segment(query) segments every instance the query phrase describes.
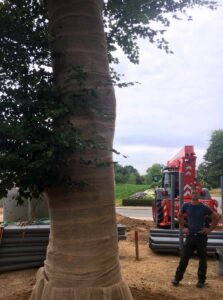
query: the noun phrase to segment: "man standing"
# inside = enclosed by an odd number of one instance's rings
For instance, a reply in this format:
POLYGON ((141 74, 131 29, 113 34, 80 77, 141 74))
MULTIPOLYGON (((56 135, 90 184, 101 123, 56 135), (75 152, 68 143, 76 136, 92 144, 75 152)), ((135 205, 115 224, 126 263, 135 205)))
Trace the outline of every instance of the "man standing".
POLYGON ((180 260, 179 264, 176 271, 174 279, 172 281, 173 286, 179 286, 179 282, 183 279, 183 276, 188 264, 190 258, 195 249, 199 258, 198 277, 198 281, 196 285, 197 288, 203 288, 205 284, 207 268, 207 259, 206 255, 208 234, 215 228, 220 218, 218 214, 213 212, 209 207, 199 201, 199 193, 195 187, 192 187, 192 197, 191 202, 185 203, 182 206, 178 216, 179 222, 179 228, 182 229, 184 234, 186 234, 186 238, 180 260), (185 212, 187 215, 187 220, 188 226, 186 229, 184 226, 184 216, 185 212), (208 216, 212 221, 209 227, 207 229, 206 222, 208 216))

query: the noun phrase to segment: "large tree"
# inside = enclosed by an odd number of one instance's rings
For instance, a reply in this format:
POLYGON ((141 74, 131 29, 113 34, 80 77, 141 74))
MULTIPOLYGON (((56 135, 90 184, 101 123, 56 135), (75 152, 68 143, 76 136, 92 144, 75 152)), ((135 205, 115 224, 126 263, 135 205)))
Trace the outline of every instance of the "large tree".
POLYGON ((115 119, 115 99, 113 87, 110 83, 109 68, 102 16, 103 2, 98 0, 62 1, 48 0, 49 23, 50 33, 52 37, 51 48, 53 59, 53 70, 55 84, 60 87, 68 98, 72 98, 80 90, 76 80, 67 77, 78 65, 86 75, 83 83, 86 89, 87 106, 67 116, 67 120, 81 133, 82 140, 87 141, 94 139, 95 147, 78 148, 74 149, 72 154, 69 158, 69 164, 60 171, 67 174, 72 181, 86 183, 83 187, 79 186, 66 188, 62 186, 47 188, 45 192, 49 202, 51 226, 50 237, 45 264, 38 276, 37 283, 30 299, 40 300, 57 299, 131 299, 131 294, 126 284, 122 280, 119 265, 116 223, 114 201, 114 178, 111 149, 113 140, 115 119), (99 162, 107 165, 103 167, 98 167, 99 162), (87 94, 87 90, 96 92, 94 94, 87 94))
POLYGON ((44 268, 40 269, 35 287, 31 296, 32 300, 64 299, 97 300, 125 300, 133 299, 127 286, 122 280, 119 267, 117 234, 114 201, 114 177, 112 157, 112 148, 115 119, 115 99, 109 69, 109 62, 118 62, 111 54, 118 44, 133 63, 138 61, 138 47, 136 42, 138 37, 147 38, 168 52, 168 46, 165 40, 158 36, 164 32, 152 29, 150 21, 160 21, 165 27, 170 23, 164 14, 168 12, 174 14, 196 4, 213 7, 214 1, 184 1, 112 0, 104 1, 100 0, 48 0, 47 5, 48 17, 41 0, 6 0, 0 2, 1 22, 0 40, 1 44, 0 74, 1 78, 1 127, 0 134, 1 140, 0 157, 2 170, 0 174, 2 196, 14 183, 18 186, 23 197, 44 191, 48 197, 51 223, 50 239, 44 268), (46 66, 51 63, 52 56, 53 76, 46 66), (48 24, 45 17, 49 18, 49 32, 48 37, 45 30, 48 24), (50 43, 51 55, 47 48, 47 37, 50 43), (107 38, 107 48, 104 30, 107 38))
POLYGON ((210 139, 210 143, 208 147, 204 156, 204 160, 205 160, 198 168, 199 174, 204 181, 208 183, 211 187, 215 188, 220 186, 220 177, 223 176, 223 130, 219 129, 214 131, 213 132, 210 139))

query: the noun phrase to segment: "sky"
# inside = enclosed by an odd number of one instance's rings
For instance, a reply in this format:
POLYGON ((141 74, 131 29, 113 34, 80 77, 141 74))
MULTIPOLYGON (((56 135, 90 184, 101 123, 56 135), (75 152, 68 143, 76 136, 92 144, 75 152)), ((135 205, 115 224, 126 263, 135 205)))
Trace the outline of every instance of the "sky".
POLYGON ((114 160, 122 165, 131 165, 137 169, 140 174, 145 174, 148 167, 155 163, 165 164, 170 159, 185 145, 193 145, 197 156, 197 165, 203 161, 203 157, 210 142, 211 135, 214 130, 223 129, 223 17, 223 6, 217 10, 213 11, 202 8, 193 9, 190 13, 193 17, 193 21, 181 21, 173 20, 165 35, 174 54, 167 54, 162 50, 158 49, 147 41, 139 41, 140 49, 140 65, 135 65, 130 63, 120 51, 119 56, 121 63, 117 70, 125 74, 125 81, 137 81, 141 83, 127 88, 116 88, 117 110, 116 129, 114 143, 114 148, 128 157, 126 159, 121 155, 114 155, 114 160))

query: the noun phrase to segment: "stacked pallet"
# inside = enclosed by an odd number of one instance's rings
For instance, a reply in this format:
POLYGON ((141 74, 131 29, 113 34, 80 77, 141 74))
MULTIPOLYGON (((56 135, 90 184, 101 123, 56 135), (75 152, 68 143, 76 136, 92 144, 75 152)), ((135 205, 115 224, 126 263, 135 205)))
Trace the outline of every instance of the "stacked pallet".
MULTIPOLYGON (((33 225, 25 226, 9 225, 11 226, 1 227, 0 230, 0 272, 10 271, 17 270, 25 269, 35 267, 39 267, 43 265, 46 255, 46 249, 48 244, 49 238, 50 225, 33 225)), ((126 239, 125 232, 125 225, 119 224, 117 225, 118 235, 118 239, 122 240, 126 239)))
MULTIPOLYGON (((179 253, 180 246, 179 237, 179 230, 164 229, 160 229, 155 228, 151 229, 150 228, 149 242, 149 246, 154 252, 167 253, 179 253)), ((208 234, 208 238, 207 249, 208 254, 214 254, 216 253, 218 248, 222 248, 223 246, 223 232, 221 231, 214 231, 208 234)), ((185 235, 184 238, 185 240, 185 235)))

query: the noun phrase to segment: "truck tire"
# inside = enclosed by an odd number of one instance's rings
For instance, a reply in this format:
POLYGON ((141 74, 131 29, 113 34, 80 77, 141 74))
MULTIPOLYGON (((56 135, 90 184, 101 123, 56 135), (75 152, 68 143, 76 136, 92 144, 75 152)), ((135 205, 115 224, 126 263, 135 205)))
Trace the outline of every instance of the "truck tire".
POLYGON ((152 206, 153 212, 153 219, 155 223, 156 227, 160 228, 160 224, 163 220, 163 209, 162 205, 163 193, 164 189, 162 188, 157 188, 155 191, 155 198, 153 202, 153 208, 152 206))
POLYGON ((156 200, 156 212, 157 210, 156 218, 156 222, 155 220, 156 224, 156 228, 157 226, 159 229, 160 225, 160 224, 163 220, 163 209, 161 201, 163 200, 156 200))

